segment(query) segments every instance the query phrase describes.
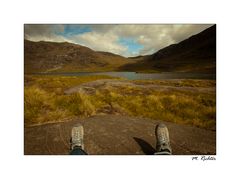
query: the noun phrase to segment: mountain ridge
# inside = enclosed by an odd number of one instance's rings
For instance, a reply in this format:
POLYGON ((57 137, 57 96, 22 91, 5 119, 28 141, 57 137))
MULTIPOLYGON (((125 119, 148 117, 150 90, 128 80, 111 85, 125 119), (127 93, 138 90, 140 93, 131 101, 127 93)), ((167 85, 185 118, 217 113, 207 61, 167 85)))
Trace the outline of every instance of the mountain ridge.
POLYGON ((87 47, 79 45, 66 42, 47 42, 43 41, 37 42, 33 42, 28 40, 24 40, 24 57, 25 61, 24 65, 26 73, 39 72, 60 71, 58 70, 67 71, 87 71, 92 69, 101 71, 101 67, 108 70, 114 69, 126 63, 130 63, 127 59, 119 55, 114 54, 107 52, 98 52, 91 49, 87 47))
POLYGON ((148 69, 149 70, 154 70, 162 72, 174 71, 181 72, 191 72, 212 73, 216 73, 216 24, 207 29, 180 42, 176 44, 172 44, 158 51, 151 55, 146 56, 141 59, 135 63, 131 64, 127 64, 121 67, 121 70, 137 69, 139 71, 148 69))
POLYGON ((84 46, 67 42, 49 42, 43 41, 35 42, 24 39, 24 67, 25 73, 44 72, 70 72, 77 71, 75 72, 86 71, 126 71, 149 72, 189 72, 212 73, 216 73, 216 24, 207 29, 184 40, 176 44, 172 44, 164 48, 159 50, 151 55, 131 57, 127 58, 119 55, 108 52, 96 51, 84 46))

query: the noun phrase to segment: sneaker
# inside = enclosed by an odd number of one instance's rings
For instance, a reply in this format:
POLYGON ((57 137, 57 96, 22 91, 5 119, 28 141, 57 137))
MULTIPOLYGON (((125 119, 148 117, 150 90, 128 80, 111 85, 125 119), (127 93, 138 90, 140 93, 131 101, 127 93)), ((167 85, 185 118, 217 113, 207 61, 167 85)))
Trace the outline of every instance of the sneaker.
POLYGON ((156 148, 157 152, 154 154, 170 155, 172 152, 170 145, 170 140, 168 130, 166 126, 167 125, 165 125, 161 123, 162 124, 158 124, 155 129, 156 141, 157 141, 156 144, 156 148))
POLYGON ((71 149, 73 149, 75 147, 81 147, 82 150, 84 150, 83 138, 84 134, 84 130, 82 125, 80 124, 75 125, 72 129, 71 134, 71 149))

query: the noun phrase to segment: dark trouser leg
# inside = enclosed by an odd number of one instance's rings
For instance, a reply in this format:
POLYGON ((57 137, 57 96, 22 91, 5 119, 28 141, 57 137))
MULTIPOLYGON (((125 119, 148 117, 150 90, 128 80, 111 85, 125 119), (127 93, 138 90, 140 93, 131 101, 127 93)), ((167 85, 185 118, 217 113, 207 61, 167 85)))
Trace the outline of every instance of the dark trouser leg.
POLYGON ((82 148, 77 146, 72 149, 74 150, 71 150, 70 155, 88 155, 85 151, 81 149, 82 148))

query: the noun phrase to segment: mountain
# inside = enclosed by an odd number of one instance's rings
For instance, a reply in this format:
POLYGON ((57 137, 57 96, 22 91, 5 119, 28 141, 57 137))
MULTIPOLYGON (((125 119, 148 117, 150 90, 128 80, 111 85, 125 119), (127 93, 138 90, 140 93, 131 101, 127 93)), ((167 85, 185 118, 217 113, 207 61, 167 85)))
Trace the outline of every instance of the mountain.
POLYGON ((211 73, 216 73, 216 25, 214 25, 209 28, 203 31, 198 34, 194 35, 187 39, 182 41, 177 44, 173 44, 160 50, 155 53, 151 55, 142 57, 133 64, 127 64, 120 67, 121 70, 130 70, 135 69, 135 71, 147 71, 152 70, 164 72, 169 71, 188 72, 211 73))
POLYGON ((82 46, 65 42, 61 43, 40 41, 41 42, 35 42, 24 40, 24 63, 25 73, 40 72, 73 71, 104 71, 113 70, 129 62, 129 60, 119 55, 114 54, 106 52, 98 52, 94 51, 89 48, 82 46))
POLYGON ((173 44, 158 51, 152 55, 132 57, 126 58, 112 53, 95 51, 89 48, 79 45, 65 42, 61 43, 40 41, 41 42, 35 42, 24 40, 24 67, 25 73, 40 72, 57 72, 90 71, 121 71, 154 72, 188 72, 211 73, 216 73, 216 25, 215 25, 195 35, 194 35, 187 39, 182 41, 177 44, 173 44))

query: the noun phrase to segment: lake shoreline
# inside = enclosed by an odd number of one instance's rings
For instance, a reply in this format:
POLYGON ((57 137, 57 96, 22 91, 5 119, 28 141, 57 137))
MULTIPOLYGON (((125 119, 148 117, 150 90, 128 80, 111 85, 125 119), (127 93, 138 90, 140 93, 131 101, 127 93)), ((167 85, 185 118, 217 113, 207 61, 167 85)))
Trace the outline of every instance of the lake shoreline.
POLYGON ((40 72, 36 73, 26 74, 24 75, 30 75, 57 76, 87 76, 104 75, 108 75, 108 76, 124 78, 130 80, 142 80, 140 79, 147 80, 170 79, 209 79, 216 80, 216 74, 208 73, 200 73, 180 72, 170 72, 152 73, 148 73, 130 72, 126 71, 120 72, 113 71, 109 72, 53 72, 40 72))

